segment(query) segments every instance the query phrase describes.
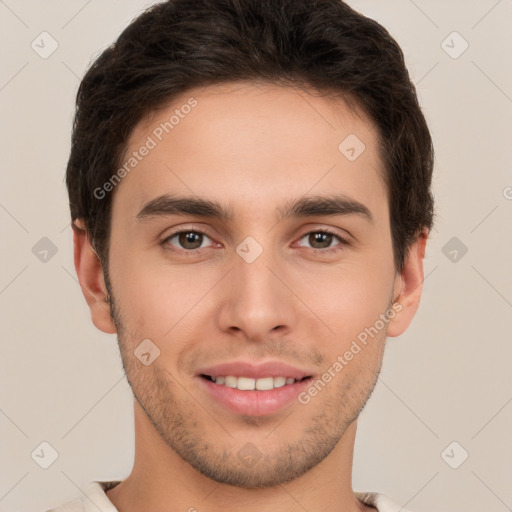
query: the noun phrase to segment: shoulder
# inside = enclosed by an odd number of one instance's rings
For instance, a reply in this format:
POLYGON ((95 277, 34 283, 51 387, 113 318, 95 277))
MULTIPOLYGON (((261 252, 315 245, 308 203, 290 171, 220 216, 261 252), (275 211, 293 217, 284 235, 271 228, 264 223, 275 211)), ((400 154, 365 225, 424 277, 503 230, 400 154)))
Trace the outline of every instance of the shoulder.
POLYGON ((71 501, 51 509, 46 510, 45 512, 83 512, 84 510, 83 502, 80 498, 75 500, 71 501))
POLYGON ((100 481, 92 481, 87 487, 82 497, 45 511, 46 512, 97 512, 98 508, 103 512, 118 512, 117 510, 108 498, 105 491, 115 486, 119 481, 102 482, 100 481))
POLYGON ((390 497, 384 494, 375 492, 355 492, 354 494, 358 500, 367 505, 373 506, 379 512, 413 512, 408 509, 405 509, 392 500, 390 497))

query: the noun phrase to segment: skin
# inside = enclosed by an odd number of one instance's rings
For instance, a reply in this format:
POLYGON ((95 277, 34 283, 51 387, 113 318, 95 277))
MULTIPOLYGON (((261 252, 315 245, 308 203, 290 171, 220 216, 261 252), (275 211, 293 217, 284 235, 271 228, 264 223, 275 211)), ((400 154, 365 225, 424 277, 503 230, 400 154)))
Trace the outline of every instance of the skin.
POLYGON ((113 190, 112 230, 109 255, 110 291, 114 307, 112 320, 102 266, 84 231, 75 230, 75 266, 95 326, 105 333, 117 333, 124 366, 134 397, 136 459, 130 476, 106 494, 121 512, 190 510, 262 512, 375 510, 355 499, 351 481, 357 417, 371 395, 381 367, 386 337, 399 336, 408 328, 420 303, 426 233, 411 246, 401 274, 394 269, 388 203, 374 125, 339 99, 316 96, 297 89, 266 84, 240 83, 193 89, 138 124, 130 137, 128 153, 138 149, 156 127, 192 96, 199 103, 113 190), (194 375, 199 368, 237 359, 258 361, 274 358, 322 376, 365 328, 373 325, 398 296, 402 309, 306 406, 295 401, 275 414, 259 417, 238 416, 211 399, 202 389, 194 375), (165 192, 216 200, 231 207, 236 214, 231 222, 175 214, 138 221, 135 216, 146 203, 165 192), (373 223, 356 214, 276 220, 278 208, 287 201, 311 194, 326 196, 337 191, 366 205, 374 218, 373 223), (187 246, 176 237, 166 238, 181 228, 208 231, 194 247, 201 247, 195 255, 186 257, 187 246), (351 132, 364 142, 366 149, 355 161, 349 161, 337 147, 351 132), (250 265, 236 253, 236 247, 249 235, 263 247, 263 253, 250 265), (150 339, 160 350, 160 356, 146 367, 132 354, 143 339, 150 339), (344 246, 336 237, 320 243, 307 234, 329 228, 350 243, 344 246), (250 443, 257 449, 258 459, 252 464, 244 463, 236 454, 250 443))

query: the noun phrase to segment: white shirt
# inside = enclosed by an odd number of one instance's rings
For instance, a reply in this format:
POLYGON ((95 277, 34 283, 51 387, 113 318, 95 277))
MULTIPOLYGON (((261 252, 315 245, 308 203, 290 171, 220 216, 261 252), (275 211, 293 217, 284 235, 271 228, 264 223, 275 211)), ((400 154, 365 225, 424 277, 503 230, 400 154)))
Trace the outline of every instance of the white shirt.
MULTIPOLYGON (((119 512, 108 498, 105 492, 119 483, 119 481, 104 482, 98 481, 92 481, 86 489, 86 495, 87 495, 52 509, 45 511, 49 512, 119 512)), ((354 492, 357 499, 366 504, 375 507, 380 512, 408 512, 385 495, 380 493, 370 492, 354 492)))

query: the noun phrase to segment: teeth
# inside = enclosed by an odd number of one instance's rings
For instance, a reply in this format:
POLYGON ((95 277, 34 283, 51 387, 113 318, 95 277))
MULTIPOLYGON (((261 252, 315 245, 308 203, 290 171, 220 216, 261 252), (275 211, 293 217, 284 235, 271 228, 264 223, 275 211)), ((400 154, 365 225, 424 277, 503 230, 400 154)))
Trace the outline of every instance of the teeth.
POLYGON ((237 378, 233 376, 226 376, 225 379, 224 385, 232 388, 236 388, 237 386, 237 378))
POLYGON ((288 378, 280 376, 276 377, 265 377, 257 379, 245 377, 227 376, 216 376, 211 379, 218 384, 241 390, 269 390, 287 385, 291 385, 297 381, 293 378, 288 378))
POLYGON ((242 377, 238 377, 236 387, 240 390, 254 390, 255 388, 256 380, 252 378, 242 377))
POLYGON ((255 381, 255 388, 258 390, 270 390, 274 388, 274 378, 272 377, 267 377, 265 378, 260 378, 255 381))
POLYGON ((286 378, 284 377, 274 377, 274 387, 281 387, 285 385, 286 383, 286 378))

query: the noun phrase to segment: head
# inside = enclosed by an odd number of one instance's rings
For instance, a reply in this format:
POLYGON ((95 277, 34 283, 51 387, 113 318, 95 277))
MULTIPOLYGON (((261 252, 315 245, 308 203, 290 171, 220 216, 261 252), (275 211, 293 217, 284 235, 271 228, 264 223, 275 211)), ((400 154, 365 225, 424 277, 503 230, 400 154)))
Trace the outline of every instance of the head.
POLYGON ((117 333, 124 367, 137 402, 165 443, 204 475, 235 486, 262 487, 293 479, 321 462, 331 452, 367 402, 379 374, 386 336, 398 336, 407 329, 419 304, 425 243, 433 222, 433 198, 430 190, 433 164, 432 141, 399 47, 383 27, 336 0, 176 0, 157 4, 140 15, 92 64, 79 87, 70 158, 66 176, 75 235, 75 264, 95 325, 104 332, 117 333), (328 372, 332 377, 319 392, 309 388, 286 410, 264 415, 239 415, 207 399, 199 369, 229 361, 260 361, 274 359, 305 370, 312 386, 328 372), (150 340, 160 355, 147 366, 134 354, 143 340, 150 340), (244 464, 241 455, 251 441, 259 453, 257 466, 244 464))

